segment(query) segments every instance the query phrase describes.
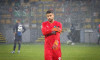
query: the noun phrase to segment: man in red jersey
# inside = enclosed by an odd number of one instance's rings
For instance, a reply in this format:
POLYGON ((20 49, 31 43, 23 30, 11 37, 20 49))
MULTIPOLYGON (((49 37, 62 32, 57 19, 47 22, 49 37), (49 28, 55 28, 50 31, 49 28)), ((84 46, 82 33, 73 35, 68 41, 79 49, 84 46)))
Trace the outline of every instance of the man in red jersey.
POLYGON ((46 13, 46 14, 48 21, 43 22, 41 28, 42 32, 45 37, 44 50, 44 54, 45 60, 61 60, 61 49, 60 38, 60 34, 62 30, 62 24, 59 22, 54 20, 54 14, 52 10, 48 10, 46 13))

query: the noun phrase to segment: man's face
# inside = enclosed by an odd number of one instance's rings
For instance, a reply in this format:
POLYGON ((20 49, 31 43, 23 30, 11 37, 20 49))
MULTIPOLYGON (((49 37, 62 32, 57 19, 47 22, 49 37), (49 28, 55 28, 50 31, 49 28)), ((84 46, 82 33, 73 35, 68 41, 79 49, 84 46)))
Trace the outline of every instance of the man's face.
POLYGON ((54 14, 52 13, 48 13, 50 14, 46 14, 48 21, 51 22, 54 20, 54 14))
POLYGON ((20 23, 21 22, 17 20, 16 23, 20 23))

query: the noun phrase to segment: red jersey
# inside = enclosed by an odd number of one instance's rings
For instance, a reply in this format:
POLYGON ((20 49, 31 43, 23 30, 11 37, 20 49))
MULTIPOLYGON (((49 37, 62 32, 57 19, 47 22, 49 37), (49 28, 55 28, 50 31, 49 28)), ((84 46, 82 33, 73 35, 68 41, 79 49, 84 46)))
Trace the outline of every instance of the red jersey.
POLYGON ((45 60, 56 60, 61 59, 61 50, 60 37, 60 32, 56 32, 56 34, 52 34, 52 30, 55 26, 60 28, 61 31, 62 29, 62 24, 60 22, 56 21, 55 21, 52 23, 51 23, 48 21, 44 22, 42 24, 42 32, 45 37, 44 50, 45 60), (58 48, 56 50, 52 48, 54 43, 57 44, 58 46, 58 48), (56 42, 57 43, 55 43, 55 42, 56 42))
POLYGON ((62 31, 62 24, 60 22, 56 21, 55 21, 52 23, 51 23, 49 21, 43 22, 42 25, 42 32, 45 37, 45 45, 48 45, 46 46, 51 48, 55 40, 58 40, 60 44, 60 33, 58 32, 55 33, 57 34, 52 34, 52 28, 56 27, 55 26, 60 28, 62 31))

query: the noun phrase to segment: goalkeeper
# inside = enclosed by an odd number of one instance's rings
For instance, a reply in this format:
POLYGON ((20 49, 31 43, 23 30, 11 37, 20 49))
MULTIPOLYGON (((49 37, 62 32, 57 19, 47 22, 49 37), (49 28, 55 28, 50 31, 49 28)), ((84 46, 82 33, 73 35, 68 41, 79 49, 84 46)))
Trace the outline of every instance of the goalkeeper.
POLYGON ((44 54, 45 60, 61 60, 61 49, 60 38, 60 34, 62 30, 62 24, 59 22, 54 20, 54 14, 52 10, 48 10, 46 13, 46 18, 47 16, 48 21, 43 22, 41 28, 42 32, 45 37, 44 50, 44 54))

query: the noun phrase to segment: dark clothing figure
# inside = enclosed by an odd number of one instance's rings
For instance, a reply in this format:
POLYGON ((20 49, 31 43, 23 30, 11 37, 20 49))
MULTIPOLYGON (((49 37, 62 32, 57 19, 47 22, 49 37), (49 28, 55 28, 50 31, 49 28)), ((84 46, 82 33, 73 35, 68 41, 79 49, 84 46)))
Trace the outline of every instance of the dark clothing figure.
POLYGON ((67 36, 69 40, 73 40, 71 38, 71 32, 69 32, 67 36))
POLYGON ((75 37, 75 28, 73 24, 72 25, 70 29, 72 31, 69 33, 71 37, 71 39, 74 43, 75 37))
POLYGON ((14 35, 15 33, 15 38, 14 43, 13 52, 11 53, 14 53, 16 48, 16 44, 18 43, 18 52, 20 52, 21 45, 22 39, 22 32, 23 34, 26 30, 26 29, 20 22, 19 20, 14 26, 13 29, 14 35))

